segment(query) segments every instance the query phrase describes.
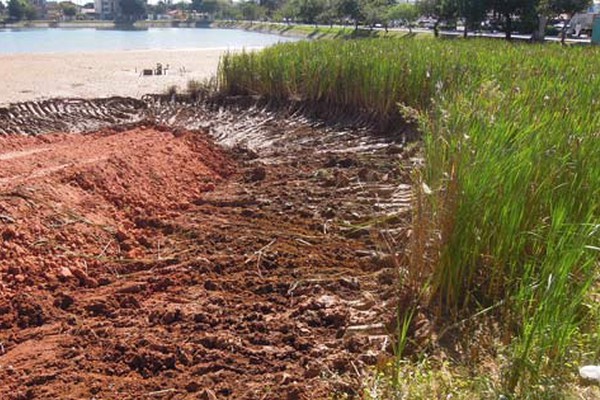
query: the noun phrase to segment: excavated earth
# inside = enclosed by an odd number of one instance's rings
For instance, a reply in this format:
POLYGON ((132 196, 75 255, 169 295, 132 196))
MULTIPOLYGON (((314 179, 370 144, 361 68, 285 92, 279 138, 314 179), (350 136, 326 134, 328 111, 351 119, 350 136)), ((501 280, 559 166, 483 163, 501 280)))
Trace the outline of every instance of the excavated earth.
POLYGON ((19 104, 0 110, 0 399, 296 399, 361 398, 361 377, 390 357, 390 339, 397 300, 397 274, 404 259, 392 249, 403 251, 409 234, 406 227, 410 209, 409 171, 416 161, 400 137, 377 137, 370 129, 328 124, 293 113, 246 106, 193 104, 150 97, 145 99, 61 100, 19 104))

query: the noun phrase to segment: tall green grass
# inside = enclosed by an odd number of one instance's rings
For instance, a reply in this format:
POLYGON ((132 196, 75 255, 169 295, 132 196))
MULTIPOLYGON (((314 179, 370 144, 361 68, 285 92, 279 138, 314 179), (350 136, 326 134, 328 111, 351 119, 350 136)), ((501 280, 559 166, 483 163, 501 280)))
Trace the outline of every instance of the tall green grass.
POLYGON ((218 78, 221 91, 232 94, 261 94, 277 100, 298 99, 392 121, 407 108, 417 114, 424 139, 426 166, 416 174, 414 190, 416 196, 411 271, 421 284, 429 284, 429 305, 446 321, 458 321, 485 310, 493 310, 496 320, 501 322, 497 336, 508 339, 510 357, 504 377, 504 391, 518 394, 520 382, 538 382, 541 377, 559 373, 568 362, 594 362, 598 353, 598 309, 596 301, 600 245, 600 50, 596 48, 566 48, 557 46, 517 45, 494 41, 439 41, 423 39, 411 40, 320 41, 278 45, 257 53, 226 55, 221 61, 218 78))

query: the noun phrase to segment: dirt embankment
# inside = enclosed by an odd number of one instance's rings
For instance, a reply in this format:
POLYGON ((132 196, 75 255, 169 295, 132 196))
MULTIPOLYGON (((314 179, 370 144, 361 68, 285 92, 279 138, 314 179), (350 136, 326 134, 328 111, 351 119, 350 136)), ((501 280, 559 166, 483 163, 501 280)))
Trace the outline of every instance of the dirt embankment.
POLYGON ((388 322, 393 319, 396 263, 381 253, 383 242, 402 246, 407 233, 403 228, 386 231, 383 241, 367 222, 376 217, 393 215, 399 221, 410 200, 404 166, 412 161, 402 146, 362 131, 329 127, 297 118, 279 118, 260 111, 236 112, 173 105, 170 119, 163 110, 161 120, 171 120, 169 128, 146 124, 117 130, 106 129, 83 135, 6 136, 0 139, 0 398, 17 399, 214 399, 319 399, 345 395, 360 397, 360 376, 389 355, 388 322))
MULTIPOLYGON (((33 269, 50 279, 68 277, 71 270, 86 271, 99 265, 102 258, 149 259, 160 257, 156 253, 161 237, 150 235, 146 228, 162 219, 169 219, 169 212, 176 212, 186 208, 203 193, 214 189, 216 185, 235 170, 232 161, 199 135, 186 133, 178 137, 169 132, 139 128, 121 133, 108 130, 86 135, 52 134, 36 137, 0 138, 0 197, 2 201, 0 205, 4 222, 11 223, 2 230, 3 248, 0 260, 12 264, 13 282, 25 281, 33 269)), ((10 285, 3 292, 10 291, 10 285)))

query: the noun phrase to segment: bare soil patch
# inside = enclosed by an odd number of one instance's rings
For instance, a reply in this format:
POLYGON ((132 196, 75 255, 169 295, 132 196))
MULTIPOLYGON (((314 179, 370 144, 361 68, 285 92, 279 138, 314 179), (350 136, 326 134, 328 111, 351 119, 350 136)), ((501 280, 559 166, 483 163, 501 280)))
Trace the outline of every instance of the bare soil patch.
POLYGON ((401 144, 370 136, 368 132, 333 129, 298 118, 276 118, 258 110, 243 113, 173 107, 171 124, 162 126, 144 123, 118 129, 104 129, 86 134, 49 134, 37 137, 8 135, 0 139, 0 397, 12 399, 146 399, 315 399, 346 395, 360 397, 360 374, 389 356, 389 334, 395 305, 397 262, 386 254, 385 242, 393 241, 400 249, 408 233, 401 222, 410 200, 405 169, 411 161, 401 144), (372 219, 392 216, 397 222, 394 230, 373 229, 372 219))

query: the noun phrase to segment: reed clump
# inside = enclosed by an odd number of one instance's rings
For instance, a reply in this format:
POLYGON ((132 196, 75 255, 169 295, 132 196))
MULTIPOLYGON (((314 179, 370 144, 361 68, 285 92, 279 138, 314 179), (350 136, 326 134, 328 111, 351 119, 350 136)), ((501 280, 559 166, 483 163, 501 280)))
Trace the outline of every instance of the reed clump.
POLYGON ((260 94, 276 100, 298 99, 391 120, 408 108, 416 111, 423 136, 426 164, 415 176, 416 211, 413 220, 414 239, 410 270, 427 289, 427 305, 448 325, 487 312, 500 322, 497 341, 506 345, 508 355, 501 390, 509 394, 521 393, 544 377, 560 375, 567 365, 598 361, 598 272, 600 249, 600 72, 599 48, 567 48, 551 45, 511 44, 486 40, 446 41, 423 39, 376 40, 322 41, 278 45, 256 53, 229 54, 222 58, 218 76, 220 91, 231 94, 260 94))

